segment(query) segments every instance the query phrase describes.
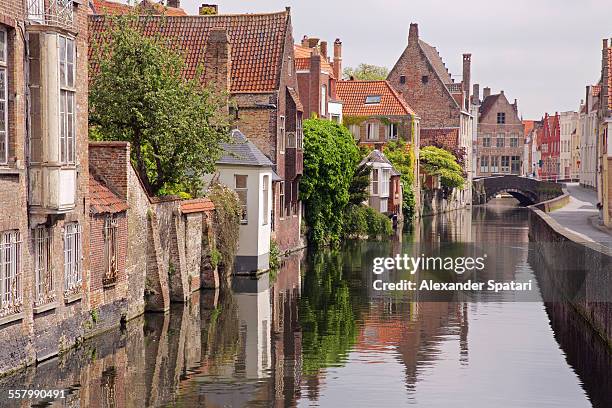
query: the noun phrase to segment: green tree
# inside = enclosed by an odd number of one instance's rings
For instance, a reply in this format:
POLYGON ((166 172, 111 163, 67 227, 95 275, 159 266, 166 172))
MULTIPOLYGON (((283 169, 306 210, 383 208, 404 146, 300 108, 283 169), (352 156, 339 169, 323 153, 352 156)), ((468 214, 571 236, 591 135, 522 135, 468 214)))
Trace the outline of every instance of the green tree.
POLYGON ((389 72, 388 68, 382 66, 378 66, 364 63, 361 63, 357 68, 347 67, 343 70, 343 75, 346 80, 352 77, 356 80, 384 80, 388 77, 389 72))
POLYGON ((220 142, 228 140, 229 130, 228 116, 223 113, 227 100, 225 95, 219 95, 203 87, 201 70, 192 78, 186 79, 184 75, 186 64, 180 53, 172 49, 171 41, 158 36, 144 36, 137 29, 137 23, 132 15, 111 20, 107 31, 93 38, 92 45, 96 50, 90 66, 94 68, 90 74, 92 78, 89 94, 91 137, 96 139, 130 141, 132 148, 132 161, 148 193, 152 195, 160 195, 188 190, 192 193, 199 193, 201 176, 214 170, 215 163, 221 154, 220 142))
POLYGON ((463 188, 465 182, 465 178, 463 170, 460 164, 458 164, 457 159, 452 153, 446 150, 432 146, 427 146, 420 149, 420 160, 421 166, 427 174, 435 176, 440 176, 442 185, 448 188, 463 188))
POLYGON ((349 204, 360 205, 369 198, 370 175, 371 171, 371 167, 364 164, 365 165, 358 166, 353 175, 349 188, 349 204))
POLYGON ((349 190, 359 158, 359 152, 353 137, 346 128, 328 120, 316 119, 304 120, 304 173, 300 183, 300 197, 306 206, 306 222, 308 226, 308 237, 310 242, 315 245, 338 244, 343 228, 342 213, 349 201, 350 195, 349 190))
POLYGON ((414 190, 414 174, 415 158, 410 145, 402 140, 389 142, 383 149, 383 152, 396 169, 401 173, 400 179, 402 186, 402 211, 407 222, 414 218, 416 204, 414 190))

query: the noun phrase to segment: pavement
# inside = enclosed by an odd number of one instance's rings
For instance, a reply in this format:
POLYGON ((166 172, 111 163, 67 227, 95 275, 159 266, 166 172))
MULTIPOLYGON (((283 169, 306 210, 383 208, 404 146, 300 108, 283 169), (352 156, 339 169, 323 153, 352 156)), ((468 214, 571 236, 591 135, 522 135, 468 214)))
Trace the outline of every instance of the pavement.
POLYGON ((583 237, 585 240, 597 242, 609 248, 612 248, 612 232, 604 227, 599 219, 599 211, 596 206, 598 202, 596 191, 582 187, 577 183, 567 183, 566 186, 567 191, 570 195, 570 201, 568 205, 547 214, 564 227, 583 237))

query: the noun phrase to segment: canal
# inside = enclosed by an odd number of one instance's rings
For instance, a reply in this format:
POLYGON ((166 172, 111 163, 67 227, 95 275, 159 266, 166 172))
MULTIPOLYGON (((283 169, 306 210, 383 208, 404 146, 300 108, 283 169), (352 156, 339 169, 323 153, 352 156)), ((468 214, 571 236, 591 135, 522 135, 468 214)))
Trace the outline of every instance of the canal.
MULTIPOLYGON (((492 204, 421 220, 414 230, 388 241, 363 241, 346 243, 341 250, 292 254, 276 276, 263 275, 259 279, 235 278, 232 291, 203 291, 195 294, 187 305, 174 305, 169 314, 150 314, 126 323, 124 327, 89 340, 59 357, 0 380, 3 396, 9 388, 66 389, 65 399, 37 402, 38 406, 144 407, 167 406, 245 407, 250 406, 396 407, 401 406, 436 407, 609 407, 612 400, 612 358, 606 346, 577 318, 559 312, 555 302, 543 302, 537 277, 540 266, 530 252, 527 210, 505 200, 494 200, 492 204), (455 257, 485 251, 489 256, 484 276, 533 282, 534 290, 523 297, 510 293, 482 296, 466 293, 428 298, 415 293, 377 291, 373 289, 372 259, 404 253, 442 254, 455 257)), ((389 271, 379 277, 391 281, 404 277, 400 271, 389 271)), ((13 406, 10 401, 3 400, 0 406, 13 406)))

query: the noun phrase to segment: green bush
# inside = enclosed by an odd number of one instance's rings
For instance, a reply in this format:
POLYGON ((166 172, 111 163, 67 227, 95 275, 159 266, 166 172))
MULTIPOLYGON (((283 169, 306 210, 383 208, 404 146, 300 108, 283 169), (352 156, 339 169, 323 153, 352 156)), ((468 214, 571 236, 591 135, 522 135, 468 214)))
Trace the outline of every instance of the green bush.
POLYGON ((379 236, 387 236, 393 234, 392 222, 387 216, 376 211, 373 208, 361 205, 350 205, 345 209, 344 216, 344 238, 369 236, 371 238, 375 238, 379 236))
POLYGON ((223 267, 226 278, 230 276, 234 258, 238 248, 240 213, 240 207, 237 195, 232 189, 220 184, 216 183, 209 186, 208 195, 215 207, 214 228, 216 239, 216 247, 210 255, 216 257, 210 261, 216 261, 218 265, 223 267), (216 250, 219 254, 215 255, 216 250))
POLYGON ((381 235, 391 235, 393 232, 392 223, 390 219, 385 215, 378 212, 370 207, 365 207, 366 215, 366 219, 368 230, 368 234, 370 238, 375 238, 381 235))

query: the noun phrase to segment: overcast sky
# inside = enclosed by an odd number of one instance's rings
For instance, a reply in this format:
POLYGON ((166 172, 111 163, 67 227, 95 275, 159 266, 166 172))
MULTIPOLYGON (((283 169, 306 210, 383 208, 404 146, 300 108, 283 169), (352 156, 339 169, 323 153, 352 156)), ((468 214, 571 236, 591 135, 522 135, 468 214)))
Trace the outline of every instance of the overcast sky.
MULTIPOLYGON (((601 39, 612 36, 612 0, 377 0, 373 1, 351 0, 219 0, 220 13, 250 13, 278 11, 290 6, 296 43, 305 34, 332 42, 339 37, 343 41, 343 66, 354 66, 362 62, 386 66, 391 68, 406 46, 409 24, 416 21, 419 25, 420 38, 437 48, 456 81, 461 81, 462 52, 472 53, 472 82, 491 87, 494 94, 502 88, 511 102, 517 97, 520 112, 525 119, 538 119, 546 112, 576 110, 585 92, 585 85, 594 83, 599 79, 601 67, 601 39)), ((181 6, 194 15, 203 0, 181 0, 181 6)))

